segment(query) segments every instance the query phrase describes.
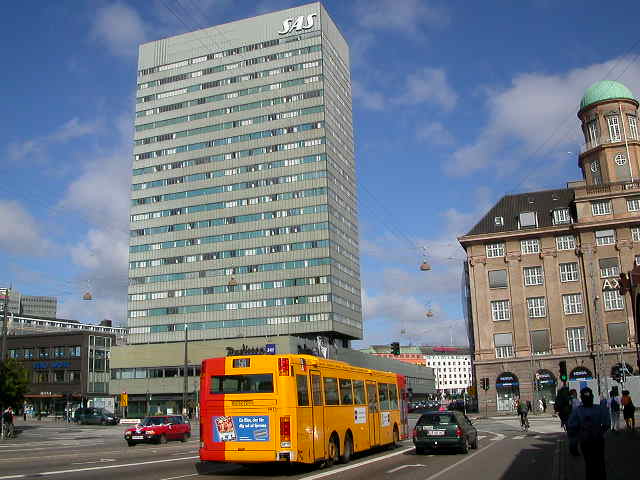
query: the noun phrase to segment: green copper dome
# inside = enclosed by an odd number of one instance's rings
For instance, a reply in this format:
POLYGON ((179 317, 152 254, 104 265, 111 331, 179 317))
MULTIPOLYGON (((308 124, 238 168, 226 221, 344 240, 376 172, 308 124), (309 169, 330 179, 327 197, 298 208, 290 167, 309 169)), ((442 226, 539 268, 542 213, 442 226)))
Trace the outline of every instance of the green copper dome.
POLYGON ((581 110, 588 106, 601 101, 611 99, 618 99, 623 98, 633 100, 637 102, 637 100, 626 86, 618 82, 605 80, 596 83, 589 87, 582 98, 580 105, 581 110))

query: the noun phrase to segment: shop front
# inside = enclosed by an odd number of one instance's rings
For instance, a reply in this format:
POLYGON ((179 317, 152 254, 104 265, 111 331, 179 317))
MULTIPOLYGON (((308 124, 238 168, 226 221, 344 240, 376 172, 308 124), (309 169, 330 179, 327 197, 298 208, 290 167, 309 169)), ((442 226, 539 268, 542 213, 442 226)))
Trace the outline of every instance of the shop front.
POLYGON ((538 399, 544 399, 547 404, 549 404, 555 401, 557 386, 557 380, 555 376, 551 371, 544 369, 540 369, 535 373, 536 384, 536 388, 538 392, 538 399))
POLYGON ((514 410, 514 401, 520 395, 519 382, 518 377, 514 374, 510 372, 502 372, 496 379, 497 409, 498 412, 508 412, 514 410))
POLYGON ((585 381, 593 379, 593 375, 591 371, 587 368, 583 366, 578 366, 571 371, 569 375, 569 381, 585 381))

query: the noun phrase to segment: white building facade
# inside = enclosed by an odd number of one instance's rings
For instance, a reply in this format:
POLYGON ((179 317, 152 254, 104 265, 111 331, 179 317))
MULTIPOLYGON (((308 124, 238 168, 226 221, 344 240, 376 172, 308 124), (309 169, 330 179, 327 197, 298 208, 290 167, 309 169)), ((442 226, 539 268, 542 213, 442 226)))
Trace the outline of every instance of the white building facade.
POLYGON ((425 355, 425 361, 427 367, 433 368, 435 377, 436 389, 442 394, 460 394, 473 384, 471 358, 471 354, 447 353, 435 353, 425 355))

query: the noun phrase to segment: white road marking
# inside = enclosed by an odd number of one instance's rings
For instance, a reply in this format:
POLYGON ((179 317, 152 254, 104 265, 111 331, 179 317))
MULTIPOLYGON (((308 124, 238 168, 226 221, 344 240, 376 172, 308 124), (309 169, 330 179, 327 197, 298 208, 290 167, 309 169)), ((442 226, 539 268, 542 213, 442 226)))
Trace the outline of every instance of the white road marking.
POLYGON ((198 473, 193 473, 195 474, 180 475, 182 476, 167 477, 159 480, 172 480, 182 478, 199 475, 198 473))
POLYGON ((424 465, 420 464, 405 464, 389 470, 384 473, 393 473, 397 471, 401 470, 405 468, 412 467, 424 467, 424 465))
POLYGON ((525 438, 525 436, 523 435, 517 435, 519 436, 515 436, 514 435, 513 440, 520 440, 525 438))
POLYGON ((330 471, 320 473, 306 477, 301 477, 301 480, 313 480, 336 474, 345 471, 357 468, 363 465, 372 463, 396 456, 402 454, 406 452, 414 449, 413 445, 412 447, 402 449, 398 451, 385 455, 373 458, 367 460, 343 467, 338 468, 330 471))
POLYGON ((106 463, 115 461, 115 459, 101 459, 96 461, 82 462, 75 462, 71 464, 73 465, 94 464, 99 463, 106 463))
POLYGON ((0 477, 0 480, 5 480, 19 478, 23 478, 27 476, 25 475, 9 475, 11 476, 6 476, 0 477))
MULTIPOLYGON (((484 447, 477 450, 473 453, 469 454, 459 461, 451 465, 428 477, 424 480, 433 480, 456 467, 461 464, 467 461, 496 444, 498 442, 494 442, 488 444, 484 447)), ((501 437, 500 440, 504 439, 504 435, 491 432, 486 433, 491 433, 495 435, 499 435, 501 437)))
POLYGON ((477 438, 479 440, 481 440, 487 437, 488 436, 482 435, 478 435, 477 438))

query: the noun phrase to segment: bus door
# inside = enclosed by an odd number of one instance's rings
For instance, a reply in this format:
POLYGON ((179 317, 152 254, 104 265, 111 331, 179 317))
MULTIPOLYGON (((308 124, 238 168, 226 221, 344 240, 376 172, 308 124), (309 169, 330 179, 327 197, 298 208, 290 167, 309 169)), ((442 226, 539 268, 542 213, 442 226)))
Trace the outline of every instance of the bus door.
POLYGON ((370 446, 375 446, 380 444, 380 420, 376 383, 372 381, 367 381, 366 384, 368 407, 368 412, 369 436, 370 446))
POLYGON ((320 373, 319 371, 310 371, 312 400, 313 422, 313 447, 314 457, 316 461, 320 460, 325 458, 324 418, 324 405, 322 391, 322 383, 320 373))

